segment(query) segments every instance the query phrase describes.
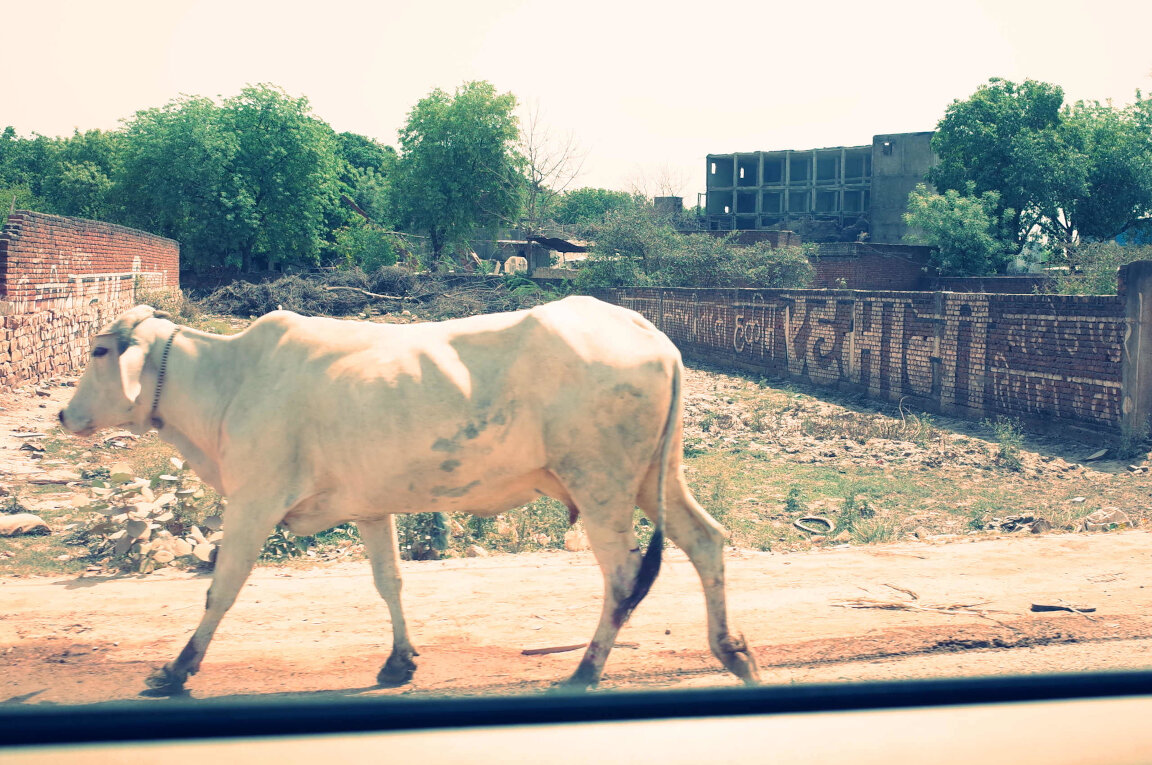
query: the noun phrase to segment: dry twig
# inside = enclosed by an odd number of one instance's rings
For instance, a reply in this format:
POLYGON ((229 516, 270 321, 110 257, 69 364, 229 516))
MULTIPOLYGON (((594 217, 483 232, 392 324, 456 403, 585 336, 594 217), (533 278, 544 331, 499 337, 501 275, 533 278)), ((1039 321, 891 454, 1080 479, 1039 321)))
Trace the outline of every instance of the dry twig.
POLYGON ((918 594, 908 589, 885 583, 885 586, 906 596, 907 599, 898 599, 860 598, 836 602, 832 605, 849 608, 871 608, 887 610, 910 610, 955 615, 968 614, 987 619, 1003 626, 1009 626, 989 616, 988 613, 1009 613, 976 608, 984 605, 990 601, 980 601, 969 603, 939 604, 924 604, 920 602, 918 594))

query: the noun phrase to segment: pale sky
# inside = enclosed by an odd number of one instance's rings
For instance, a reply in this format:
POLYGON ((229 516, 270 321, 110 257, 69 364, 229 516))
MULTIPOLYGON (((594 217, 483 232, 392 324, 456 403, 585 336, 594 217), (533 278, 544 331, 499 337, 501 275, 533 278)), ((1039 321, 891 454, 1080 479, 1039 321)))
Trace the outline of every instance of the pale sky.
POLYGON ((180 94, 228 98, 248 84, 267 82, 310 100, 314 113, 338 131, 352 131, 392 145, 412 105, 436 86, 450 92, 467 80, 485 79, 535 109, 552 134, 571 135, 585 154, 583 172, 573 185, 656 191, 658 181, 670 178, 689 204, 704 187, 706 154, 870 143, 872 134, 932 130, 952 100, 965 98, 990 77, 1043 80, 1063 86, 1068 101, 1086 99, 1130 103, 1137 89, 1152 90, 1152 3, 1147 0, 954 0, 817 1, 633 2, 626 0, 532 0, 299 2, 295 0, 6 0, 0 7, 4 69, 0 127, 11 124, 19 134, 70 135, 74 129, 114 129, 138 110, 162 106, 180 94))

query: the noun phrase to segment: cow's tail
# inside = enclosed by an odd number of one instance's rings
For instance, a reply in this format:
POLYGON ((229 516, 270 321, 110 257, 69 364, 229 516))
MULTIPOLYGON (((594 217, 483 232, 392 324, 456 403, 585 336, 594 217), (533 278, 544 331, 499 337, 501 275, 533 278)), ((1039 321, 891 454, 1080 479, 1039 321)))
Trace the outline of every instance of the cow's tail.
POLYGON ((618 627, 623 625, 632 611, 648 593, 660 570, 662 558, 666 512, 666 494, 667 474, 674 440, 673 436, 681 404, 682 366, 678 359, 674 364, 670 404, 660 441, 657 489, 657 515, 654 531, 642 561, 633 590, 630 595, 620 602, 614 614, 614 621, 618 627))

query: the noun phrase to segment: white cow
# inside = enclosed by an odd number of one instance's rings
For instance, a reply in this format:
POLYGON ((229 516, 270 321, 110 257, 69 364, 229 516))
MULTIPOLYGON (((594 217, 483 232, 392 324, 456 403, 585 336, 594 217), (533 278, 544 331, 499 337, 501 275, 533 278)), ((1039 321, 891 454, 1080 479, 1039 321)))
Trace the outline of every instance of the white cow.
POLYGON ((664 531, 692 560, 704 585, 711 649, 726 667, 750 685, 758 680, 755 661, 741 636, 730 633, 727 621, 722 554, 723 530, 695 501, 682 476, 681 376, 680 353, 666 336, 638 314, 585 297, 573 297, 532 309, 435 323, 392 325, 304 317, 285 311, 270 312, 237 336, 223 337, 179 326, 147 305, 128 310, 93 340, 90 362, 60 420, 66 430, 83 435, 108 426, 151 430, 178 449, 201 478, 227 497, 223 535, 201 623, 179 656, 146 680, 156 693, 176 693, 199 667, 214 632, 247 578, 268 535, 278 523, 307 536, 344 522, 358 523, 377 586, 391 613, 394 647, 377 680, 391 686, 409 681, 416 666, 401 604, 394 514, 435 511, 494 515, 547 495, 583 515, 589 541, 605 578, 605 598, 598 628, 568 685, 581 688, 596 684, 618 631, 658 574, 664 531), (654 520, 656 534, 642 559, 632 528, 637 504, 654 520))

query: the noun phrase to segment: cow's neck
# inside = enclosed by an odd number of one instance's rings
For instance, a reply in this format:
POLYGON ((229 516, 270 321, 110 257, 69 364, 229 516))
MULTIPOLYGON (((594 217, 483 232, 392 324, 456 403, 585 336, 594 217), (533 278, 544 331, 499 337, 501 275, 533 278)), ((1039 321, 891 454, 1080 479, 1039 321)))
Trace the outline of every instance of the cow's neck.
POLYGON ((165 377, 155 413, 163 423, 159 431, 160 438, 176 447, 199 477, 218 491, 222 492, 219 469, 221 421, 237 383, 236 375, 240 372, 226 364, 222 356, 229 339, 185 328, 174 339, 169 355, 165 377))

